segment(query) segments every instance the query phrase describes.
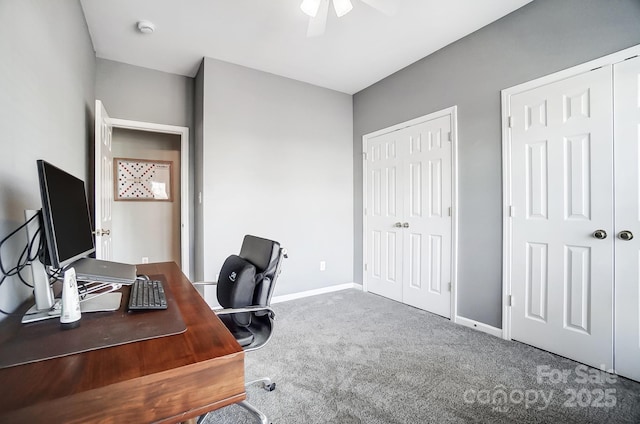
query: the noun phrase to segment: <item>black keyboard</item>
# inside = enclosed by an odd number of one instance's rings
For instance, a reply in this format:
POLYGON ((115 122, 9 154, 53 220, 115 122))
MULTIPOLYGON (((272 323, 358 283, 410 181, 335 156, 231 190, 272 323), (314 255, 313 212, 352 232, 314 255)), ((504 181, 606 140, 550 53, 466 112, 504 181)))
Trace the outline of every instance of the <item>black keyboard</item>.
POLYGON ((167 303, 163 286, 161 281, 145 280, 136 280, 132 286, 129 299, 129 310, 148 310, 167 309, 167 303))

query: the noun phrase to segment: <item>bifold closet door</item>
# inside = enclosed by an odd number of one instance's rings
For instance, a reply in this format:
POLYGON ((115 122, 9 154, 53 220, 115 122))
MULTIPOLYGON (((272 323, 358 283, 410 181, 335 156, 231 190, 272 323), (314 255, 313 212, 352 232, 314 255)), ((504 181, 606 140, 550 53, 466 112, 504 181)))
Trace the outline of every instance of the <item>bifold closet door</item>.
POLYGON ((616 230, 612 237, 615 241, 615 369, 618 374, 640 381, 640 195, 640 173, 638 168, 640 160, 640 58, 636 57, 614 65, 615 181, 615 212, 616 230))
POLYGON ((404 217, 401 182, 403 178, 402 157, 404 145, 402 131, 394 131, 369 140, 367 148, 367 181, 366 228, 367 236, 365 277, 369 291, 397 301, 402 301, 402 281, 403 277, 402 252, 402 221, 404 217))
POLYGON ((452 120, 450 114, 412 126, 404 130, 408 146, 404 167, 405 182, 403 186, 404 194, 405 228, 403 234, 403 268, 405 275, 403 282, 403 303, 450 318, 451 312, 451 294, 449 286, 451 279, 451 183, 451 138, 452 120))
POLYGON ((512 254, 511 273, 512 288, 511 332, 512 338, 596 367, 613 368, 613 241, 615 237, 613 221, 613 156, 612 67, 606 66, 589 72, 513 95, 510 100, 511 127, 512 211, 512 254))
POLYGON ((451 291, 449 285, 451 281, 452 219, 451 215, 452 197, 452 140, 453 114, 441 115, 410 126, 373 137, 367 140, 366 165, 366 240, 365 277, 368 291, 450 318, 451 313, 451 291))

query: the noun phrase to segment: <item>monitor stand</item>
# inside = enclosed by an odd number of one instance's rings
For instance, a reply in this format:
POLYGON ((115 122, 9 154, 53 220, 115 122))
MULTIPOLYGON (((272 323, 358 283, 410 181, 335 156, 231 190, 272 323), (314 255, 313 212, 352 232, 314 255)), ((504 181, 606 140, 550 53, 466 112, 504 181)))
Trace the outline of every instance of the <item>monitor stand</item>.
MULTIPOLYGON (((118 310, 120 306, 122 297, 122 292, 115 293, 107 293, 87 299, 81 300, 80 306, 81 308, 81 313, 98 312, 105 312, 118 310)), ((27 323, 45 320, 53 318, 59 318, 61 314, 61 299, 55 299, 54 306, 48 310, 38 310, 36 305, 32 306, 25 314, 22 319, 21 323, 27 323)))

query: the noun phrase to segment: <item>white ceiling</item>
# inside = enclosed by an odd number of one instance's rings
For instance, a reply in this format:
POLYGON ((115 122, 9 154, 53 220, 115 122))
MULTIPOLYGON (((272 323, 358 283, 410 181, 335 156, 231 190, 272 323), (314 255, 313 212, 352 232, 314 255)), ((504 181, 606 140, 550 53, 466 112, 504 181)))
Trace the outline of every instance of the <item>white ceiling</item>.
POLYGON ((533 0, 395 0, 398 11, 393 17, 386 16, 358 0, 352 0, 354 10, 339 19, 331 7, 325 35, 307 39, 306 32, 309 18, 299 8, 300 0, 81 0, 92 41, 98 57, 186 76, 194 76, 203 57, 210 57, 237 64, 350 94, 357 92, 393 73, 523 6, 533 0), (150 20, 156 25, 156 32, 148 36, 138 32, 135 23, 140 20, 150 20))

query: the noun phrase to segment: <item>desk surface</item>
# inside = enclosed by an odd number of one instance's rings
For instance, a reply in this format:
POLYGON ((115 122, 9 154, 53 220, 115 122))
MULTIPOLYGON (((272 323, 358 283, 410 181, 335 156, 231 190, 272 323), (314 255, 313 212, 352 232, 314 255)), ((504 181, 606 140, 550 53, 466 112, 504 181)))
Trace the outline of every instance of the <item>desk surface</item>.
MULTIPOLYGON (((48 422, 179 422, 245 399, 244 382, 244 353, 235 340, 174 263, 138 265, 139 272, 149 275, 163 275, 179 307, 188 330, 181 334, 121 345, 13 367, 0 370, 0 422, 36 422, 44 419, 48 422)), ((6 321, 20 317, 11 317, 0 323, 0 333, 6 321)))

